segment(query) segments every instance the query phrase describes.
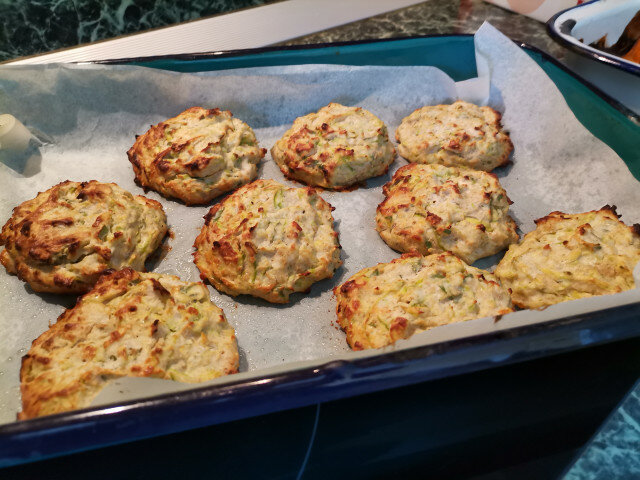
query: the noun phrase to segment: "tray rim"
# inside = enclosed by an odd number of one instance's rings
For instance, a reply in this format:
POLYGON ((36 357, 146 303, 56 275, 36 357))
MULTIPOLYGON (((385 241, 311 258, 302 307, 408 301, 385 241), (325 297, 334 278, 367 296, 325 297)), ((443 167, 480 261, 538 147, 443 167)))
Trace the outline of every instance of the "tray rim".
POLYGON ((329 361, 319 365, 212 386, 207 386, 115 404, 92 407, 0 425, 0 469, 25 463, 192 429, 219 424, 295 408, 299 408, 339 399, 445 378, 556 355, 583 348, 640 337, 640 322, 630 320, 640 318, 640 301, 600 311, 574 315, 550 321, 400 350, 390 351, 364 358, 329 361), (54 447, 48 454, 42 444, 35 448, 42 453, 36 458, 19 457, 23 450, 43 441, 42 435, 64 442, 66 438, 75 448, 54 447), (527 346, 538 345, 537 349, 530 349, 505 359, 495 359, 493 348, 499 342, 523 343, 527 346), (473 361, 429 370, 427 365, 435 359, 466 353, 473 355, 473 361), (252 402, 267 395, 279 396, 278 402, 257 405, 252 402), (555 335, 556 347, 535 343, 536 338, 548 339, 548 334, 555 335), (346 394, 332 382, 352 382, 352 391, 346 394), (373 370, 374 380, 357 375, 358 370, 373 370), (102 442, 93 440, 98 426, 106 437, 102 442), (287 393, 299 393, 304 392, 302 401, 288 397, 287 393), (172 415, 183 422, 177 427, 170 419, 172 415), (164 419, 162 426, 154 425, 154 419, 164 419), (582 328, 576 335, 575 326, 578 322, 582 328), (245 402, 237 409, 238 397, 245 402), (565 343, 569 339, 575 341, 570 346, 565 343), (612 336, 612 327, 616 328, 617 334, 612 336), (611 315, 600 315, 605 311, 611 315))
MULTIPOLYGON (((181 61, 191 61, 208 60, 222 58, 234 58, 265 53, 270 53, 350 46, 379 43, 397 42, 430 38, 462 38, 467 39, 472 38, 474 34, 454 33, 456 34, 434 34, 393 37, 381 39, 357 40, 334 42, 318 42, 320 43, 261 47, 246 49, 238 49, 202 52, 108 59, 90 61, 74 62, 80 64, 109 65, 123 65, 127 64, 168 60, 181 61)), ((566 66, 551 55, 539 48, 517 39, 510 39, 519 47, 539 55, 546 61, 550 63, 586 86, 604 101, 617 110, 634 123, 640 126, 640 114, 636 113, 592 83, 566 66)))
MULTIPOLYGON (((587 347, 640 336, 640 322, 628 322, 623 319, 640 317, 640 302, 584 314, 575 315, 533 325, 520 326, 500 331, 400 350, 387 351, 371 357, 331 361, 312 367, 305 367, 273 375, 266 375, 221 385, 207 386, 130 401, 117 405, 100 406, 0 425, 0 468, 77 452, 231 421, 353 396, 524 361, 587 347), (535 349, 500 361, 485 358, 475 362, 432 371, 424 369, 424 364, 437 357, 495 345, 499 342, 523 341, 549 332, 571 337, 573 344, 535 349), (291 391, 304 393, 304 399, 288 399, 277 404, 244 406, 250 413, 235 414, 229 411, 229 399, 243 395, 252 398, 273 392, 284 385, 291 391), (161 427, 155 426, 151 414, 178 408, 208 416, 201 423, 176 425, 165 418, 161 427), (36 441, 43 445, 57 437, 59 441, 54 448, 44 449, 39 445, 41 453, 34 458, 24 454, 36 441), (343 380, 359 388, 345 392, 330 383, 343 380), (352 374, 359 369, 373 371, 373 380, 352 374), (580 336, 586 332, 588 338, 575 339, 575 326, 578 321, 581 326, 580 336), (106 438, 95 440, 94 433, 99 426, 106 438), (211 406, 219 402, 226 408, 211 413, 211 406), (615 327, 622 333, 612 338, 610 329, 615 327), (122 425, 128 418, 131 424, 125 429, 122 425), (71 446, 63 445, 65 437, 71 446), (402 378, 393 378, 400 371, 402 378), (145 433, 139 428, 147 425, 145 433)), ((440 34, 397 38, 261 48, 222 52, 188 54, 108 60, 79 63, 116 64, 163 59, 189 60, 244 56, 266 52, 313 49, 439 37, 473 37, 473 34, 440 34)), ((535 52, 586 86, 604 101, 633 122, 636 115, 608 96, 541 50, 516 41, 521 48, 535 52)))

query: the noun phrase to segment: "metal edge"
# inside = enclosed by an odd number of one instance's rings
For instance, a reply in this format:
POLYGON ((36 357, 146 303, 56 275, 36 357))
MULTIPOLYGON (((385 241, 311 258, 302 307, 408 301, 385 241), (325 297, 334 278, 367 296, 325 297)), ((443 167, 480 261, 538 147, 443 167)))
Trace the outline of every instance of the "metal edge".
POLYGON ((601 311, 567 317, 557 320, 428 345, 385 353, 371 357, 345 361, 331 361, 319 366, 217 386, 205 387, 126 402, 122 404, 96 407, 12 423, 0 427, 0 467, 4 467, 102 447, 251 417, 343 398, 345 382, 349 383, 349 397, 511 364, 583 348, 636 337, 640 334, 640 325, 635 321, 640 315, 640 303, 606 309, 606 317, 601 311), (493 350, 499 341, 528 347, 505 357, 495 357, 493 350), (472 354, 476 359, 463 364, 451 362, 449 356, 472 354), (40 453, 37 458, 20 456, 26 450, 25 445, 40 453), (446 367, 428 368, 431 362, 448 358, 446 367), (549 347, 547 339, 550 332, 562 341, 549 347), (580 334, 576 334, 575 323, 581 324, 580 334), (612 325, 617 327, 617 335, 611 335, 612 325), (268 394, 272 402, 261 402, 268 394), (567 334, 573 340, 570 345, 566 343, 567 334), (53 437, 58 442, 46 444, 53 437), (96 440, 99 427, 101 440, 96 440), (544 336, 545 341, 534 341, 544 336))
POLYGON ((620 102, 609 95, 591 82, 585 79, 563 64, 542 50, 534 46, 529 45, 525 43, 515 42, 522 48, 533 52, 541 56, 544 60, 549 62, 578 81, 582 83, 595 94, 612 107, 617 110, 637 126, 640 126, 640 116, 620 102))
POLYGON ((136 57, 121 58, 79 62, 80 63, 115 65, 137 62, 147 62, 165 60, 169 60, 188 61, 247 56, 256 54, 286 51, 291 51, 315 49, 391 42, 405 40, 412 40, 426 38, 467 37, 473 37, 473 34, 430 34, 426 35, 419 35, 378 39, 353 40, 334 42, 324 42, 309 44, 283 45, 279 45, 251 48, 191 53, 136 57))
POLYGON ((557 43, 573 52, 602 64, 614 67, 625 72, 636 76, 640 76, 640 66, 636 66, 625 61, 621 61, 620 57, 608 53, 600 50, 596 53, 581 47, 565 39, 557 30, 555 24, 559 17, 571 11, 596 3, 601 0, 594 0, 589 2, 575 6, 557 13, 546 22, 546 29, 549 36, 557 43))
MULTIPOLYGON (((472 38, 474 34, 430 34, 413 36, 368 40, 362 40, 282 46, 272 46, 247 49, 168 55, 99 60, 79 63, 102 65, 122 65, 130 63, 136 63, 160 61, 164 60, 191 61, 238 57, 282 51, 294 51, 349 46, 379 43, 398 42, 429 38, 472 38)), ((635 124, 640 126, 640 116, 590 82, 571 70, 546 52, 525 42, 511 39, 521 48, 532 51, 539 55, 546 61, 551 63, 583 84, 608 104, 617 110, 635 124)))

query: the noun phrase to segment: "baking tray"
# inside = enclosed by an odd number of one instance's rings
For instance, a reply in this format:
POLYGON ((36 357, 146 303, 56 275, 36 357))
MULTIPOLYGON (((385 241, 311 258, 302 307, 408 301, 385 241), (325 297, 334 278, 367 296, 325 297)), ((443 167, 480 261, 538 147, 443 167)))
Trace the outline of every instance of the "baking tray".
MULTIPOLYGON (((264 414, 485 369, 619 340, 640 336, 640 305, 632 304, 583 315, 571 316, 555 321, 403 350, 384 352, 372 357, 330 362, 245 380, 233 380, 223 386, 199 388, 111 406, 92 408, 0 426, 0 466, 7 466, 83 450, 196 428, 264 414)), ((101 63, 125 63, 185 72, 194 72, 256 66, 305 64, 388 65, 431 65, 440 68, 457 81, 475 76, 473 35, 454 36, 431 36, 394 40, 251 50, 165 57, 128 59, 101 63)), ((542 52, 522 44, 522 48, 541 66, 562 92, 577 118, 595 135, 613 148, 627 164, 634 175, 640 179, 640 155, 637 150, 640 132, 635 115, 573 74, 542 52)))

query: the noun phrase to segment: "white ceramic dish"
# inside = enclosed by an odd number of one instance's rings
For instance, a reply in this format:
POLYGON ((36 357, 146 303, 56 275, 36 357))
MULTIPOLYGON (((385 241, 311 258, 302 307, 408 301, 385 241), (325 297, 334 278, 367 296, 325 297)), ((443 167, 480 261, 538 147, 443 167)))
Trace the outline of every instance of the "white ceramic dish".
POLYGON ((577 53, 603 64, 640 76, 640 64, 622 58, 589 45, 605 36, 607 47, 615 44, 620 37, 626 26, 640 9, 640 0, 596 0, 569 9, 559 13, 550 19, 547 23, 547 29, 550 36, 560 44, 577 53))

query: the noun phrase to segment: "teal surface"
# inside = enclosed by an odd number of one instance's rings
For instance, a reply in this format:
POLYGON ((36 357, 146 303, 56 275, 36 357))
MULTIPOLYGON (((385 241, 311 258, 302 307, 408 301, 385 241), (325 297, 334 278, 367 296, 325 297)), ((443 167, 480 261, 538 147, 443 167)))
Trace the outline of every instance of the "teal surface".
POLYGON ((634 479, 640 478, 640 379, 620 404, 600 428, 574 463, 568 470, 562 480, 634 479))
POLYGON ((193 60, 161 59, 145 62, 134 62, 138 65, 183 72, 193 72, 263 66, 309 64, 374 65, 416 65, 435 66, 441 69, 457 81, 476 76, 473 36, 442 36, 361 43, 348 45, 273 51, 225 56, 223 51, 218 59, 213 52, 212 57, 193 60))
MULTIPOLYGON (((228 56, 221 52, 217 59, 215 53, 204 58, 186 60, 171 58, 132 62, 137 65, 183 72, 196 72, 260 66, 311 64, 374 65, 425 65, 439 67, 456 81, 474 77, 476 73, 473 36, 440 36, 372 42, 357 44, 288 50, 269 51, 228 56)), ((536 51, 526 50, 556 84, 579 121, 597 137, 612 147, 627 164, 634 176, 640 180, 640 126, 633 121, 581 81, 536 51)))

